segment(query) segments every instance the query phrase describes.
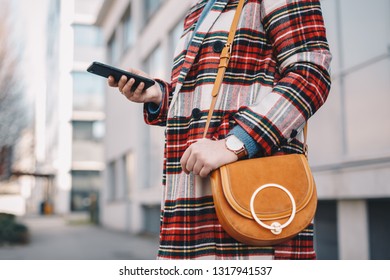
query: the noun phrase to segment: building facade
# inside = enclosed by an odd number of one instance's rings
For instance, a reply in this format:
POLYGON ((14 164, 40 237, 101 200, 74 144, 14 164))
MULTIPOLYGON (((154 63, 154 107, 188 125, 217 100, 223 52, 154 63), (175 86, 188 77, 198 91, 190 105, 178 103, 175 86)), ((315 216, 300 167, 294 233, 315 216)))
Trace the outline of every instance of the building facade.
POLYGON ((74 212, 90 210, 91 200, 97 200, 102 185, 101 174, 103 168, 104 102, 104 81, 97 79, 85 71, 92 60, 101 60, 104 55, 103 37, 98 27, 94 25, 101 1, 93 0, 43 0, 38 3, 22 0, 12 1, 12 14, 17 41, 24 42, 20 58, 23 63, 23 77, 24 89, 32 108, 29 121, 29 129, 19 141, 24 144, 18 146, 15 153, 22 159, 15 166, 19 179, 15 181, 15 194, 25 201, 25 210, 19 213, 36 214, 67 214, 74 212), (31 151, 27 151, 26 147, 31 147, 31 151), (27 158, 33 159, 27 162, 27 158))
MULTIPOLYGON (((144 232, 158 233, 161 193, 162 160, 164 136, 164 128, 150 127, 143 123, 142 106, 130 103, 114 90, 110 88, 106 94, 105 172, 104 177, 105 186, 101 201, 101 221, 105 226, 134 233, 144 232)), ((107 49, 105 62, 124 69, 131 67, 142 69, 155 77, 161 77, 167 79, 170 75, 169 71, 172 60, 175 43, 180 35, 184 14, 190 5, 190 1, 104 1, 97 22, 98 26, 102 27, 107 49)))
MULTIPOLYGON (((390 228, 390 221, 385 213, 390 213, 390 114, 388 108, 390 96, 390 0, 379 0, 368 6, 363 0, 322 0, 322 6, 331 50, 333 54, 332 71, 332 88, 328 101, 309 122, 309 161, 314 173, 318 189, 319 201, 316 219, 316 245, 319 259, 390 259, 390 243, 387 239, 390 228)), ((144 232, 158 233, 161 186, 161 174, 164 138, 164 129, 146 126, 143 122, 142 106, 130 103, 114 89, 106 88, 106 123, 104 189, 101 201, 102 212, 101 221, 105 226, 135 233, 144 232)), ((107 49, 105 62, 123 68, 140 68, 153 76, 168 79, 175 43, 180 35, 183 17, 193 1, 169 0, 104 0, 96 24, 102 28, 107 49)))
POLYGON ((72 113, 70 122, 72 131, 71 136, 72 149, 71 150, 71 167, 70 172, 71 178, 70 211, 85 211, 89 210, 92 201, 97 199, 102 185, 101 174, 103 167, 103 146, 104 124, 105 115, 104 112, 104 79, 98 79, 85 71, 93 60, 101 60, 104 56, 104 49, 102 33, 98 27, 94 25, 96 17, 101 1, 81 0, 76 0, 74 3, 74 17, 72 22, 73 42, 74 50, 72 59, 73 63, 71 71, 73 99, 72 100, 72 113))
POLYGON ((53 157, 47 161, 54 165, 55 177, 53 199, 54 214, 68 214, 74 212, 87 212, 90 208, 92 200, 97 198, 102 185, 101 174, 103 167, 103 148, 104 118, 103 81, 94 79, 86 70, 93 59, 101 59, 104 55, 104 48, 100 30, 94 24, 101 1, 83 0, 61 0, 59 19, 61 23, 59 35, 57 39, 59 56, 58 66, 51 69, 59 69, 58 79, 55 84, 57 91, 56 99, 57 109, 47 107, 48 111, 53 110, 58 117, 51 122, 56 123, 57 131, 53 133, 55 140, 53 145, 46 144, 47 154, 53 157))
POLYGON ((390 170, 390 114, 388 108, 390 97, 390 51, 389 47, 390 37, 390 0, 380 0, 370 5, 360 1, 323 0, 322 4, 330 45, 334 58, 332 64, 332 89, 329 99, 325 105, 309 123, 309 131, 310 159, 316 178, 320 200, 317 221, 318 252, 323 258, 358 259, 390 259, 390 243, 387 239, 390 228, 390 223, 386 214, 390 209, 390 186, 389 182, 390 170))

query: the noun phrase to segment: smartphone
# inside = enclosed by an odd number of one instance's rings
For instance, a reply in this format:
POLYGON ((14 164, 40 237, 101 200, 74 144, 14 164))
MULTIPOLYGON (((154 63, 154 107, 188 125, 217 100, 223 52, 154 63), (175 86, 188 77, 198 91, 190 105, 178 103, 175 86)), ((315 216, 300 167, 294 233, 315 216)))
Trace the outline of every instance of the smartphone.
POLYGON ((155 84, 155 81, 151 79, 134 74, 118 68, 98 62, 94 61, 88 68, 87 71, 94 74, 107 78, 110 76, 114 77, 115 81, 119 81, 119 80, 124 74, 128 79, 133 78, 136 80, 132 88, 132 90, 135 90, 142 81, 145 84, 144 89, 145 90, 155 84))

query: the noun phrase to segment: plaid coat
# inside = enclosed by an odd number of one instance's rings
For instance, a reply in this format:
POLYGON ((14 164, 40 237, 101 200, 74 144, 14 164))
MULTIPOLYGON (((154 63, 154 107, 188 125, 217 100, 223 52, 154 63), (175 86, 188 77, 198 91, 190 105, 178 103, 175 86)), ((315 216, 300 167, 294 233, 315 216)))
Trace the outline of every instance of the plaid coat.
MULTIPOLYGON (((302 153, 302 130, 305 123, 325 102, 330 88, 329 66, 331 59, 319 0, 246 0, 234 41, 231 59, 222 84, 209 132, 212 139, 223 139, 235 125, 239 125, 262 147, 257 156, 269 156, 276 153, 302 153)), ((145 108, 145 120, 148 124, 166 126, 165 156, 163 181, 164 189, 161 223, 159 258, 213 258, 222 259, 259 258, 292 259, 297 258, 310 259, 315 258, 312 227, 308 228, 292 240, 273 247, 253 247, 240 244, 225 234, 216 217, 208 179, 202 179, 192 174, 187 175, 181 170, 180 159, 185 150, 193 143, 201 138, 211 100, 211 92, 216 75, 220 52, 227 38, 238 0, 217 0, 195 34, 194 28, 207 0, 194 1, 194 3, 184 20, 184 31, 177 48, 170 83, 159 80, 165 90, 165 97, 158 112, 151 115, 145 108)))

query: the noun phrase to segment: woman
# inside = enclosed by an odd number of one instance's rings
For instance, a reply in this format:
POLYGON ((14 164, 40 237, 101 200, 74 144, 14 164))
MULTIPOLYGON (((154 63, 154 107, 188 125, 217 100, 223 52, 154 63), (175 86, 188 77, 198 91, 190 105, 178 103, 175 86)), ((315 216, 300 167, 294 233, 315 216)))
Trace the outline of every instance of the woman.
MULTIPOLYGON (((254 259, 315 259, 312 225, 293 239, 278 245, 266 247, 247 246, 234 240, 223 230, 216 217, 208 177, 210 172, 222 165, 245 158, 269 156, 278 153, 303 153, 302 130, 305 123, 320 107, 326 100, 330 87, 329 65, 331 60, 319 0, 246 0, 238 26, 232 50, 232 56, 226 71, 208 134, 208 139, 201 139, 211 101, 211 93, 219 62, 219 56, 227 37, 239 0, 200 0, 193 4, 185 19, 183 34, 177 48, 171 83, 156 79, 158 83, 144 91, 142 83, 134 92, 130 90, 134 82, 123 77, 117 84, 110 76, 108 84, 117 88, 131 101, 145 103, 144 117, 147 124, 166 126, 166 139, 163 183, 164 193, 161 217, 160 244, 158 258, 163 259, 254 259)), ((142 72, 131 69, 135 73, 147 76, 142 72)))

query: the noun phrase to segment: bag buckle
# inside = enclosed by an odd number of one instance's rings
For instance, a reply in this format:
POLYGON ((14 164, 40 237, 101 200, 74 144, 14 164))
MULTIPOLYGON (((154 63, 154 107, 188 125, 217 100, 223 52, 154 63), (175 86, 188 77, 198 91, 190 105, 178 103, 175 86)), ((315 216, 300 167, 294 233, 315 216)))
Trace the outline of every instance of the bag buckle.
POLYGON ((221 53, 220 58, 220 62, 218 68, 227 68, 231 55, 232 48, 232 44, 228 43, 226 43, 221 53))

